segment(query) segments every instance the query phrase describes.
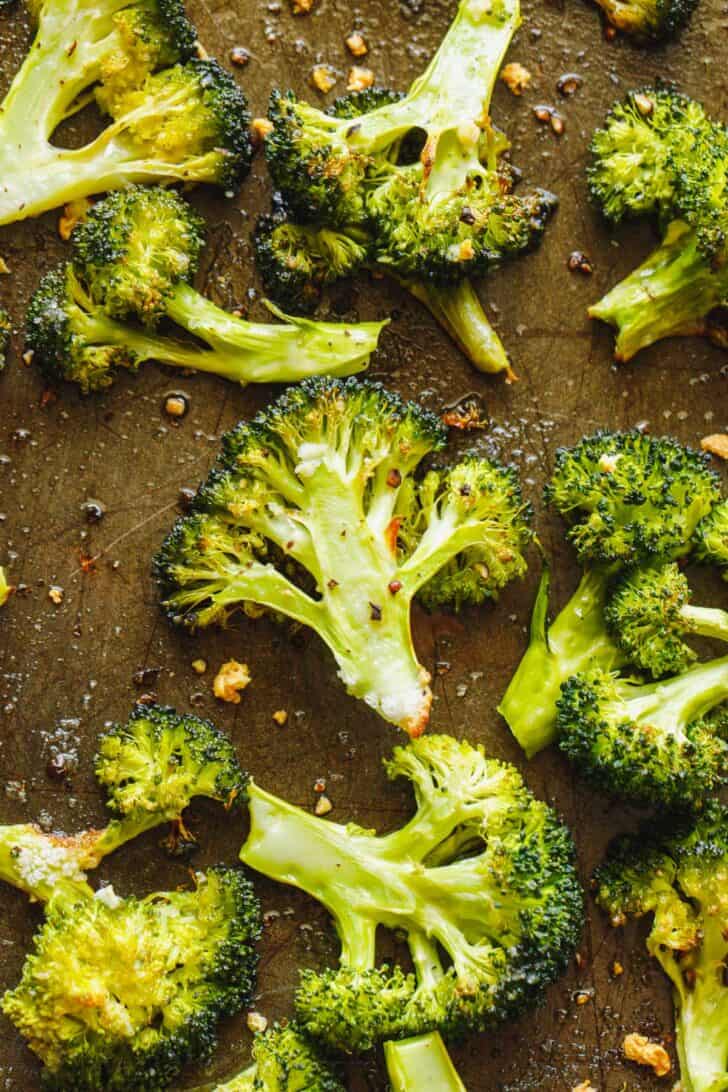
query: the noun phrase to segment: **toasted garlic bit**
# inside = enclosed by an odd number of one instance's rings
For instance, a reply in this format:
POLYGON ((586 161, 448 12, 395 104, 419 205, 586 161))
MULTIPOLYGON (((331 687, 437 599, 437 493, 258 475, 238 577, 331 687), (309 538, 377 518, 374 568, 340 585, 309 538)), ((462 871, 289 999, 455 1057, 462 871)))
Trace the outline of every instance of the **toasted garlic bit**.
POLYGON ((596 1092, 591 1083, 589 1079, 588 1079, 573 1088, 572 1092, 596 1092))
POLYGON ((93 203, 87 198, 82 198, 65 205, 63 211, 58 223, 58 232, 61 239, 68 242, 75 225, 85 218, 86 214, 93 203))
POLYGON ((23 353, 21 358, 26 366, 30 366, 32 364, 34 357, 34 350, 28 350, 23 353))
POLYGON ((638 1033, 629 1033, 624 1040, 623 1047, 624 1053, 628 1060, 633 1061, 641 1065, 648 1066, 652 1068, 656 1076, 661 1077, 668 1075, 672 1067, 670 1058, 664 1047, 660 1044, 652 1042, 646 1037, 638 1033))
POLYGON ((325 65, 316 65, 312 71, 311 80, 315 88, 324 94, 330 91, 334 86, 337 80, 337 76, 329 66, 325 65))
POLYGON ((370 88, 374 82, 374 74, 372 70, 366 67, 354 66, 350 69, 347 85, 347 91, 361 91, 370 88))
POLYGON ((701 449, 724 460, 728 460, 728 434, 712 434, 701 439, 701 449))
POLYGON ((624 972, 624 968, 620 961, 615 960, 612 965, 612 974, 616 977, 620 977, 624 972))
POLYGON ((277 725, 281 726, 281 727, 285 725, 288 719, 288 714, 286 710, 281 709, 276 711, 272 714, 272 718, 277 725))
POLYGON ((59 606, 63 601, 65 595, 63 588, 57 585, 50 585, 48 592, 48 596, 52 603, 59 606))
POLYGON ((11 271, 6 262, 4 258, 0 257, 0 274, 5 275, 10 275, 11 271))
POLYGON ((247 1014, 246 1023, 249 1030, 253 1033, 262 1033, 267 1029, 268 1023, 268 1019, 262 1014, 256 1011, 252 1011, 247 1014))
POLYGON ((361 34, 357 32, 353 32, 346 38, 345 43, 351 55, 358 58, 365 56, 368 52, 368 46, 365 40, 361 34))
POLYGON ((194 660, 191 665, 193 670, 196 674, 200 675, 204 674, 207 669, 207 663, 204 659, 200 658, 194 660))
POLYGON ((213 682, 213 690, 215 697, 223 701, 235 704, 240 704, 240 692, 248 686, 251 680, 248 664, 242 664, 234 660, 230 660, 222 665, 213 682))
POLYGON ((308 14, 312 11, 314 4, 314 0, 292 0, 291 7, 293 15, 304 15, 308 14))
POLYGON ((501 70, 500 77, 514 95, 519 96, 530 87, 533 78, 531 72, 524 66, 517 62, 511 62, 501 70))
POLYGON ((331 812, 333 808, 333 805, 331 801, 326 795, 322 794, 318 799, 315 805, 314 810, 315 815, 321 817, 331 812))
POLYGON ((273 124, 266 118, 263 117, 253 118, 251 125, 251 131, 253 138, 256 143, 261 143, 265 138, 273 129, 273 124))
POLYGON ((646 117, 651 115, 654 110, 654 100, 644 93, 637 93, 633 98, 638 110, 642 116, 646 117))

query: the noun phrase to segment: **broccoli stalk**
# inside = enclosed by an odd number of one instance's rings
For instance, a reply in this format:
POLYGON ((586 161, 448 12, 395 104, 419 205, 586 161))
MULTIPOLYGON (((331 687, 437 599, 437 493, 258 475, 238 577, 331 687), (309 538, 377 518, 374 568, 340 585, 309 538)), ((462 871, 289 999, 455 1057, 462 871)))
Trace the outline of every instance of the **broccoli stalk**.
POLYGON ((639 801, 685 807, 697 806, 728 779, 728 744, 721 738, 722 724, 706 716, 728 699, 728 657, 700 664, 670 679, 639 685, 619 679, 597 668, 566 680, 559 700, 557 729, 562 750, 584 775, 609 792, 639 801))
POLYGON ((296 997, 297 1016, 309 1033, 334 1048, 358 1051, 387 1040, 386 1054, 394 1088, 407 1092, 427 1087, 463 1090, 437 1033, 450 1034, 486 1027, 513 1016, 539 999, 545 986, 561 973, 579 938, 582 909, 570 838, 551 810, 531 797, 515 768, 484 757, 482 750, 444 736, 428 736, 396 749, 386 767, 389 777, 405 776, 414 784, 417 806, 413 818, 401 828, 385 835, 322 820, 269 794, 252 782, 249 787, 250 832, 240 859, 266 876, 300 888, 319 900, 333 916, 341 946, 339 970, 303 973, 296 997), (379 926, 406 932, 415 972, 376 966, 376 937, 379 926))
POLYGON ((598 904, 609 914, 614 926, 622 926, 628 919, 651 915, 653 924, 647 938, 647 950, 658 961, 672 983, 676 1023, 676 1040, 682 1087, 688 1092, 720 1092, 728 1087, 728 981, 725 970, 728 911, 728 809, 712 802, 697 818, 650 827, 634 836, 621 838, 611 845, 604 863, 595 875, 598 904))
POLYGON ((155 560, 164 606, 172 620, 195 628, 224 620, 250 603, 313 628, 331 649, 348 691, 415 736, 426 727, 432 698, 428 673, 415 656, 410 627, 411 600, 420 592, 438 605, 474 602, 496 597, 501 587, 525 571, 523 552, 530 536, 515 475, 480 458, 468 457, 449 469, 433 470, 418 481, 413 477, 424 456, 445 446, 446 432, 436 417, 370 383, 317 379, 293 389, 251 423, 242 423, 224 439, 222 459, 198 494, 191 514, 178 522, 155 560))
POLYGON ((728 303, 728 265, 717 267, 703 251, 696 233, 688 224, 676 220, 668 226, 663 241, 644 263, 589 309, 589 315, 615 327, 618 331, 615 346, 615 358, 622 363, 628 361, 641 350, 666 337, 702 335, 706 333, 709 314, 716 308, 728 303))
POLYGON ((14 80, 0 112, 0 160, 3 182, 0 192, 0 224, 35 216, 59 205, 134 182, 170 180, 211 182, 227 189, 234 188, 249 166, 251 151, 246 100, 230 76, 213 61, 195 60, 196 34, 177 0, 143 0, 127 5, 115 0, 47 0, 33 6, 38 26, 35 42, 14 80), (99 136, 81 148, 65 149, 51 143, 60 122, 94 99, 112 119, 99 136))

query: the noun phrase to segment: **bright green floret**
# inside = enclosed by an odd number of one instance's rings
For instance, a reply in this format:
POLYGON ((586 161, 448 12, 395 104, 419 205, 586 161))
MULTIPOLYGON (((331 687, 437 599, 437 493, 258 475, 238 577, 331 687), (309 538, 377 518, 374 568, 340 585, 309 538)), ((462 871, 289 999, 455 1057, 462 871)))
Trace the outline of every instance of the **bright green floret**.
POLYGON ((689 553, 698 524, 720 499, 718 480, 704 456, 668 438, 655 438, 635 432, 624 433, 599 432, 557 452, 554 473, 544 492, 547 500, 570 524, 567 535, 585 569, 577 589, 556 618, 549 626, 549 576, 546 570, 534 605, 529 646, 501 702, 500 711, 529 757, 554 741, 556 730, 556 704, 562 684, 571 676, 593 667, 609 672, 627 664, 627 653, 608 628, 605 609, 612 581, 621 572, 634 566, 663 562, 689 553))
POLYGON ((681 1085, 687 1092, 720 1092, 728 1086, 728 980, 725 973, 728 942, 728 809, 712 803, 698 818, 662 826, 655 831, 654 822, 637 836, 619 838, 610 848, 605 862, 596 874, 597 900, 617 927, 630 918, 651 917, 653 923, 647 938, 648 952, 657 959, 672 983, 681 1085))
POLYGON ((321 902, 333 916, 341 944, 341 967, 336 970, 303 972, 296 998, 297 1017, 312 1035, 337 1049, 361 1051, 382 1040, 406 1040, 401 1052, 386 1048, 395 1088, 416 1091, 423 1088, 463 1089, 449 1065, 438 1037, 488 1027, 521 1013, 541 998, 545 987, 561 974, 578 943, 582 918, 582 901, 571 838, 552 810, 532 797, 514 767, 486 758, 481 748, 435 734, 395 749, 386 769, 391 778, 405 777, 413 784, 416 812, 406 825, 386 835, 320 819, 250 785, 251 833, 240 855, 245 863, 269 877, 300 887, 321 902), (376 962, 376 941, 380 927, 406 934, 414 969, 410 972, 376 962), (428 1038, 416 1045, 410 1039, 421 1034, 428 1038), (398 1079, 409 1071, 410 1081, 398 1079))
POLYGON ((603 790, 635 801, 677 807, 698 807, 728 780, 728 744, 716 731, 722 723, 705 716, 728 699, 728 657, 701 664, 669 679, 642 685, 623 680, 597 667, 565 681, 558 702, 557 730, 561 749, 579 770, 603 790))
POLYGON ((690 602, 691 593, 687 579, 675 562, 662 567, 652 567, 629 572, 621 579, 612 593, 605 610, 605 616, 610 631, 630 662, 657 678, 686 670, 698 655, 683 638, 692 635, 728 641, 728 612, 719 608, 693 606, 690 602))
POLYGON ((344 1087, 337 1074, 336 1069, 309 1037, 295 1024, 276 1025, 255 1037, 252 1050, 253 1064, 233 1078, 210 1087, 209 1092, 344 1092, 344 1087))
POLYGON ((232 613, 254 605, 312 627, 329 646, 348 691, 414 736, 427 724, 432 697, 428 673, 416 658, 410 631, 411 602, 421 592, 441 606, 496 597, 501 587, 525 571, 523 552, 529 540, 528 515, 512 472, 481 458, 470 457, 422 479, 416 472, 424 457, 445 447, 445 429, 436 417, 374 384, 317 378, 292 389, 250 423, 243 422, 224 439, 221 459, 199 492, 192 514, 179 521, 157 555, 156 566, 164 607, 173 621, 193 628, 226 621, 232 613))
POLYGON ((197 59, 196 33, 178 0, 139 0, 121 8, 112 0, 47 0, 34 6, 37 36, 3 103, 0 124, 3 187, 0 196, 0 224, 31 217, 65 203, 136 182, 174 181, 211 183, 232 191, 250 166, 251 147, 246 99, 233 80, 215 61, 197 59), (66 149, 52 143, 58 124, 94 100, 110 121, 100 135, 80 148, 66 149))
POLYGON ((284 324, 249 323, 223 311, 188 284, 194 274, 203 242, 201 219, 177 194, 162 189, 138 187, 116 193, 98 203, 73 234, 74 262, 46 274, 30 304, 27 317, 27 343, 50 378, 76 382, 84 392, 104 389, 112 383, 118 369, 136 370, 144 361, 154 359, 165 364, 210 372, 239 383, 292 381, 323 372, 346 376, 367 366, 384 323, 338 324, 291 318, 271 308, 284 324), (195 343, 179 341, 152 329, 165 316, 197 339, 195 343), (142 327, 127 319, 131 315, 140 318, 142 327))
POLYGON ((697 540, 697 548, 696 553, 699 560, 715 565, 724 570, 724 579, 728 580, 728 500, 724 500, 721 504, 715 506, 710 513, 698 526, 696 534, 697 540))

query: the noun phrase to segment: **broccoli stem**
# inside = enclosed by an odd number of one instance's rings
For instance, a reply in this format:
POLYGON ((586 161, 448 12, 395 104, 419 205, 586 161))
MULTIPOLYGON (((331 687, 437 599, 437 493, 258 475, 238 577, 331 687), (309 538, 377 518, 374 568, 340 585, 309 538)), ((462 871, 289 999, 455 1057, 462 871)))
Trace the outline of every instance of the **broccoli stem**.
POLYGON ((728 641, 728 612, 719 608, 695 607, 688 604, 681 608, 680 615, 690 633, 709 638, 728 641))
POLYGON ((383 1045, 388 1074, 393 1092, 426 1092, 430 1090, 441 1092, 466 1092, 465 1086, 457 1073, 440 1034, 435 1032, 400 1041, 389 1041, 383 1045))
POLYGON ((685 728, 728 698, 728 656, 705 663, 696 665, 683 673, 666 680, 639 686, 628 684, 624 686, 624 697, 629 706, 629 720, 646 722, 651 729, 664 732, 680 739, 685 739, 685 728))
POLYGON ((728 301, 728 273, 712 266, 709 258, 701 251, 697 235, 688 225, 680 221, 674 221, 668 227, 663 241, 642 265, 620 283, 599 302, 589 309, 589 315, 617 327, 615 358, 622 362, 628 361, 640 350, 664 338, 705 333, 707 317, 712 310, 728 301))
POLYGON ((187 284, 181 283, 176 286, 166 305, 167 315, 184 329, 205 341, 213 350, 217 373, 240 382, 291 382, 324 373, 336 376, 349 376, 364 369, 376 347, 383 324, 375 322, 356 324, 318 322, 286 315, 269 303, 269 308, 285 325, 246 322, 224 311, 187 284))
POLYGON ((430 282, 401 280, 402 284, 413 296, 427 307, 435 319, 476 368, 480 371, 489 374, 506 373, 506 380, 511 381, 516 379, 503 344, 488 320, 480 300, 470 280, 464 279, 454 284, 440 285, 430 282))
POLYGON ((586 570, 574 594, 552 624, 548 625, 550 574, 548 568, 544 568, 533 609, 529 645, 499 705, 499 711, 529 759, 556 739, 556 705, 563 682, 590 666, 599 666, 607 670, 618 668, 626 662, 625 656, 608 634, 604 620, 604 609, 612 568, 586 570))

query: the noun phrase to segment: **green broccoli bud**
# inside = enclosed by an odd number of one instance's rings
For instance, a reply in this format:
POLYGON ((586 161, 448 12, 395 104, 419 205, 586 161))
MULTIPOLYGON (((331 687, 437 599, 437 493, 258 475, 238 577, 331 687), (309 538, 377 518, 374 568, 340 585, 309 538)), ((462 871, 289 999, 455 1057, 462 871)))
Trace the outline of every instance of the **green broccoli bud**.
POLYGON ((598 668, 570 678, 564 683, 558 703, 557 730, 560 748, 585 776, 607 791, 637 801, 683 807, 696 807, 728 780, 728 744, 715 733, 716 725, 704 715, 728 699, 728 657, 696 666, 667 680, 641 685, 622 680, 598 668))
POLYGON ((699 523, 696 533, 697 542, 696 553, 698 560, 715 565, 725 570, 723 574, 724 579, 728 580, 728 500, 724 500, 713 508, 711 512, 699 523))
POLYGON ((647 939, 647 950, 659 962, 673 985, 678 1053, 682 1084, 693 1092, 711 1092, 724 1086, 728 1077, 728 984, 725 973, 728 872, 728 809, 712 802, 698 817, 649 827, 635 836, 619 838, 609 849, 606 860, 595 876, 598 903, 609 914, 613 925, 622 926, 628 918, 650 915, 653 921, 647 939))
POLYGON ((336 1069, 307 1035, 294 1024, 276 1025, 255 1037, 252 1048, 253 1064, 235 1077, 210 1087, 209 1092, 344 1092, 344 1086, 339 1079, 336 1069))
POLYGON ((656 678, 684 671, 698 656, 684 640, 684 636, 692 634, 728 641, 728 612, 717 608, 690 606, 690 589, 687 579, 674 562, 661 568, 638 569, 624 575, 611 595, 605 609, 605 617, 612 634, 630 661, 656 678))
POLYGON ((2 998, 2 1008, 44 1064, 44 1088, 88 1090, 137 1090, 167 1087, 188 1058, 205 1059, 214 1048, 216 1023, 249 1003, 255 980, 256 959, 254 945, 260 930, 259 906, 249 883, 237 869, 213 869, 196 876, 196 890, 155 893, 145 898, 119 898, 109 886, 95 892, 81 882, 61 882, 49 896, 45 921, 25 962, 20 983, 2 998))
POLYGON ((653 43, 663 41, 672 37, 688 23, 697 5, 697 0, 596 0, 610 24, 620 31, 641 42, 653 43))
MULTIPOLYGON (((524 571, 522 552, 529 539, 525 509, 513 475, 483 459, 464 460, 412 495, 406 484, 426 455, 445 446, 445 430, 436 417, 373 384, 317 378, 291 390, 250 423, 243 422, 224 439, 220 462, 200 491, 192 514, 177 523, 154 563, 164 605, 172 620, 194 628, 223 620, 252 603, 312 627, 331 649, 348 691, 415 736, 426 727, 432 698, 428 674, 415 657, 410 630, 411 599, 454 559, 466 553, 472 599, 477 579, 482 583, 481 597, 495 596, 502 585, 524 571)), ((445 600, 446 588, 440 587, 438 602, 445 600)))
POLYGON ((417 806, 413 818, 403 827, 384 836, 319 819, 250 785, 251 833, 240 855, 247 864, 270 877, 297 886, 321 901, 333 916, 342 946, 340 970, 303 973, 295 1001, 299 1018, 310 1033, 339 1050, 362 1050, 383 1039, 401 1039, 432 1032, 451 1034, 492 1025, 521 1011, 539 998, 545 986, 562 972, 578 940, 583 913, 571 838, 550 808, 532 798, 515 768, 484 757, 483 750, 444 736, 427 736, 395 750, 386 767, 390 778, 405 776, 413 783, 417 806), (405 931, 415 968, 412 973, 376 964, 375 941, 378 926, 405 931))

